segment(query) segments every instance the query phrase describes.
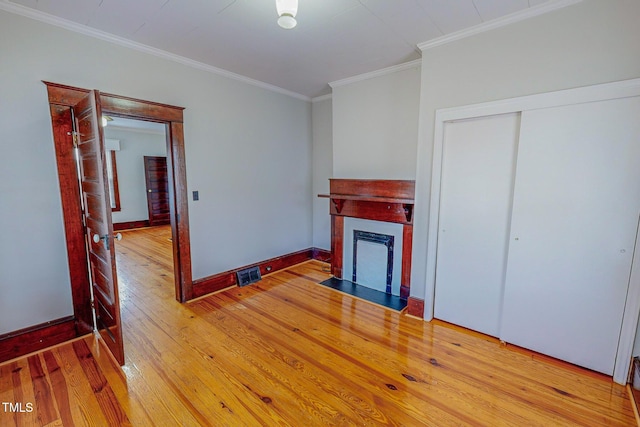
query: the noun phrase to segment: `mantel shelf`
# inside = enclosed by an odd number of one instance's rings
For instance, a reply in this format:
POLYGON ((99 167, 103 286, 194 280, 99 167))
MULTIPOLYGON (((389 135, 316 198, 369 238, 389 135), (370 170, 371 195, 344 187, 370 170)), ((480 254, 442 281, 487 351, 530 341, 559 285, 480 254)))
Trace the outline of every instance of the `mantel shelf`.
POLYGON ((414 204, 414 199, 400 198, 387 197, 371 196, 366 196, 343 194, 318 194, 318 197, 323 198, 328 198, 338 200, 343 200, 366 201, 372 202, 391 203, 414 204))

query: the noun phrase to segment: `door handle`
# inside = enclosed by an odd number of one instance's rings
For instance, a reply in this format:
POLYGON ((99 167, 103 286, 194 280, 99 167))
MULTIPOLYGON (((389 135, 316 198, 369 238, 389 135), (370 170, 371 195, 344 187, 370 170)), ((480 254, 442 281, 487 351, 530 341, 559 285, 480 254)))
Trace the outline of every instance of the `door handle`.
MULTIPOLYGON (((94 243, 98 243, 102 240, 104 243, 106 251, 110 250, 109 236, 105 234, 105 235, 101 236, 98 234, 94 234, 92 240, 93 238, 94 243)), ((114 236, 112 236, 113 239, 118 241, 122 240, 122 236, 121 233, 118 233, 114 236)))

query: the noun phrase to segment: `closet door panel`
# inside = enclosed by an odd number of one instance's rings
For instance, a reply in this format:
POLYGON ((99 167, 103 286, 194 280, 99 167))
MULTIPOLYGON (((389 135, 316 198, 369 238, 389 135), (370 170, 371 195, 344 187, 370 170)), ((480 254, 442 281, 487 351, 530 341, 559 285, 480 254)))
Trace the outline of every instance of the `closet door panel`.
POLYGON ((607 374, 613 372, 632 259, 640 209, 640 97, 635 97, 523 112, 522 117, 501 334, 503 340, 607 374))
POLYGON ((437 254, 436 284, 434 314, 437 318, 494 336, 499 334, 500 316, 512 199, 514 170, 519 128, 519 114, 514 113, 453 122, 445 124, 437 254))

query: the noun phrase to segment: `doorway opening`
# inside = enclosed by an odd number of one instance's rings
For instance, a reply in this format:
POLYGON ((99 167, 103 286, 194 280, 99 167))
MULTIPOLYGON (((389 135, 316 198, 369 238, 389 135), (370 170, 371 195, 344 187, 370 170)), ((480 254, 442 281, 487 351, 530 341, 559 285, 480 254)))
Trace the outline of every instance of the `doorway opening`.
MULTIPOLYGON (((83 217, 77 168, 74 153, 75 139, 81 139, 82 130, 76 132, 74 128, 74 107, 91 93, 95 93, 96 101, 101 108, 101 114, 116 117, 157 123, 165 128, 167 167, 171 236, 172 241, 176 299, 181 302, 191 299, 193 294, 192 286, 186 179, 183 126, 183 108, 140 100, 52 83, 44 82, 47 87, 58 170, 73 301, 76 335, 81 336, 93 332, 93 314, 89 268, 89 255, 87 249, 91 244, 88 240, 83 217)), ((112 236, 91 236, 104 239, 105 247, 112 236)), ((107 216, 111 230, 111 209, 107 216)), ((117 284, 115 290, 117 300, 117 284)))
MULTIPOLYGON (((103 121, 103 130, 105 142, 105 156, 114 232, 119 232, 124 238, 115 245, 118 283, 121 305, 127 297, 137 290, 131 280, 131 268, 145 269, 145 276, 152 280, 172 275, 173 267, 173 240, 171 234, 171 216, 167 162, 167 138, 165 124, 160 123, 114 116, 108 116, 108 121, 103 121), (160 268, 148 268, 149 262, 163 266, 160 268)), ((169 281, 161 280, 165 286, 169 281)))
POLYGON ((168 183, 166 131, 164 124, 153 122, 109 116, 111 119, 103 129, 105 141, 105 156, 111 203, 113 227, 116 231, 170 224, 170 201, 168 183))

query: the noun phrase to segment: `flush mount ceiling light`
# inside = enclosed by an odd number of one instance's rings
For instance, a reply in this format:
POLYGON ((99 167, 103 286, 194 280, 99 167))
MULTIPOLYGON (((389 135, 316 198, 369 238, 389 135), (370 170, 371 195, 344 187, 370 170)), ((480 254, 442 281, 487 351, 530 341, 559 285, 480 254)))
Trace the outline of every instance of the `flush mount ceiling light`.
POLYGON ((294 28, 297 24, 295 17, 297 13, 298 5, 298 0, 276 0, 276 6, 279 17, 277 22, 279 26, 285 29, 290 29, 294 28))

